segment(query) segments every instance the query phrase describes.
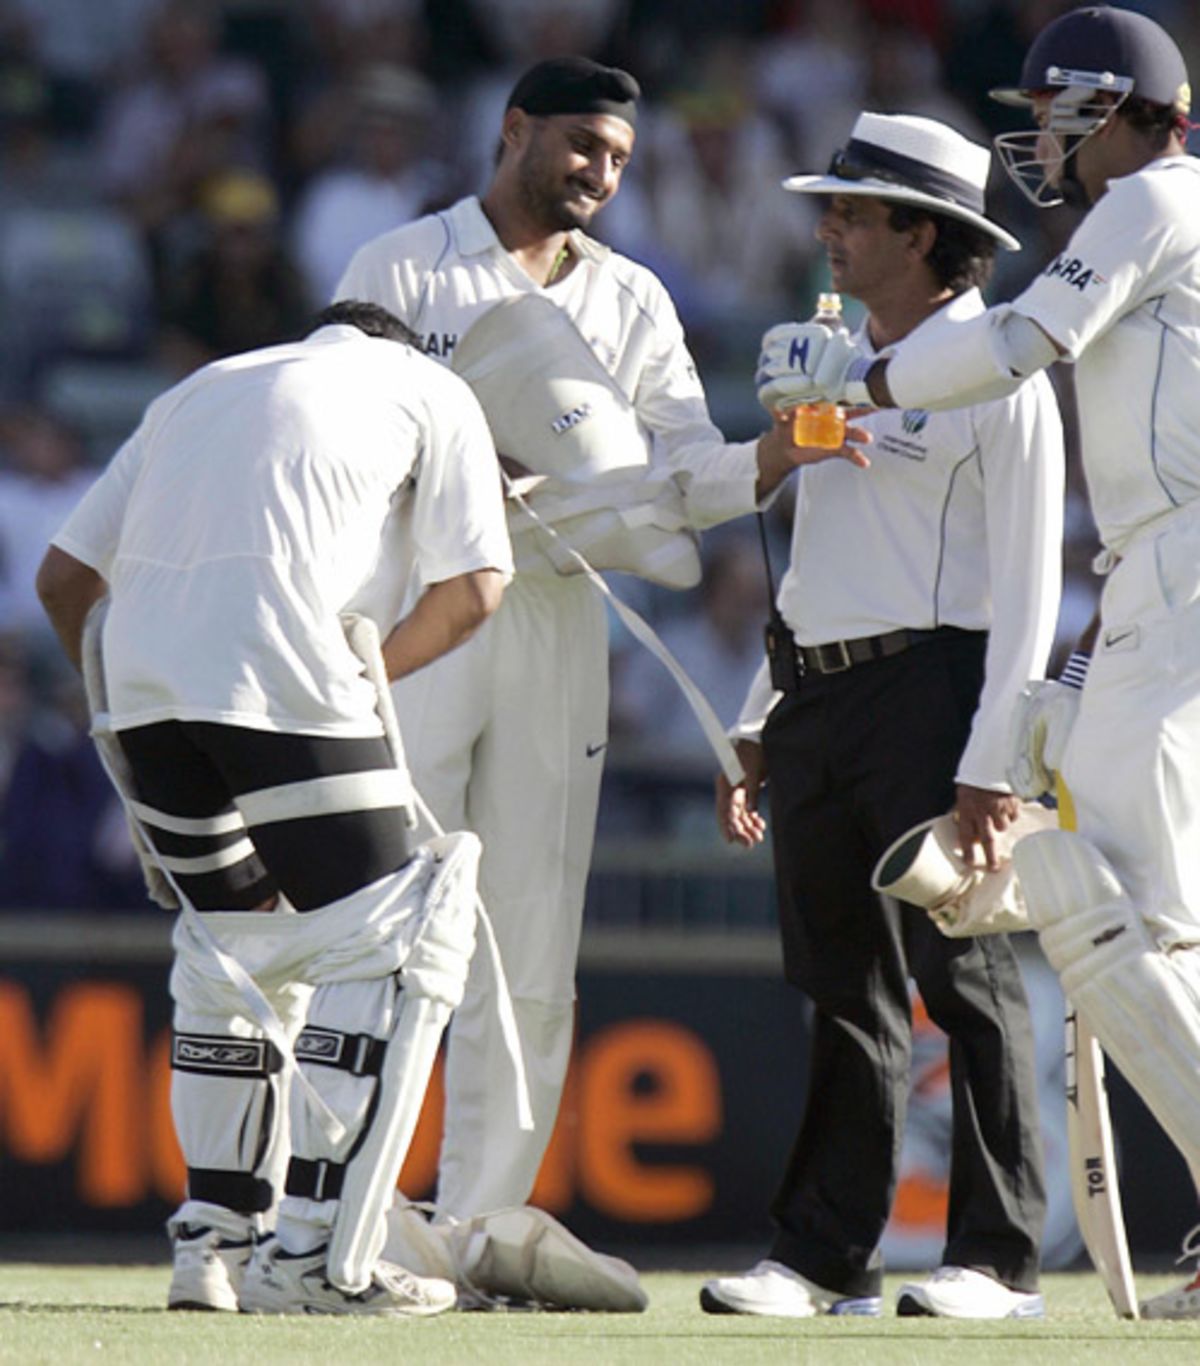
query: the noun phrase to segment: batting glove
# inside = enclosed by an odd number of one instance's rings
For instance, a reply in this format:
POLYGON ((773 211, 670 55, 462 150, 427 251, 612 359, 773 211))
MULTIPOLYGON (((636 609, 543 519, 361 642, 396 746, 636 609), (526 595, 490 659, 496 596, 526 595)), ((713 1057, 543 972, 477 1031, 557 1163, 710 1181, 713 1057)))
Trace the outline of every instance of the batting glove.
POLYGON ((1078 710, 1079 700, 1087 665, 1087 656, 1073 654, 1059 681, 1036 681, 1028 683, 1019 695, 1014 711, 1010 736, 1010 760, 1007 775, 1014 794, 1024 799, 1035 799, 1052 790, 1078 710))
POLYGON ((755 380, 759 402, 772 413, 813 401, 849 402, 857 406, 871 403, 862 381, 873 360, 862 354, 845 331, 831 331, 820 323, 784 323, 771 328, 764 336, 755 380))

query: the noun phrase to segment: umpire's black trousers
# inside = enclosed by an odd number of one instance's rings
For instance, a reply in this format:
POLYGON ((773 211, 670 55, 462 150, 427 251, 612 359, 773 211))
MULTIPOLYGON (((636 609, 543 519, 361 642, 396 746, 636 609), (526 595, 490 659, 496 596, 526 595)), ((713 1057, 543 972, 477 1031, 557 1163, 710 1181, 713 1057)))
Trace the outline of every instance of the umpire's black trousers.
POLYGON ((986 635, 946 630, 902 653, 831 675, 808 674, 773 710, 763 733, 786 973, 815 1005, 808 1104, 772 1211, 779 1229, 771 1255, 824 1288, 856 1297, 879 1294, 883 1267, 878 1247, 895 1194, 910 1075, 911 1015, 908 978, 915 979, 931 1018, 949 1037, 953 1122, 947 1239, 942 1263, 976 1268, 1019 1290, 1035 1289, 1045 1203, 1032 1035, 1026 999, 1013 949, 1004 935, 953 941, 942 936, 922 910, 886 903, 869 888, 870 871, 888 844, 914 824, 949 810, 955 800, 955 768, 966 741, 981 686, 986 635))

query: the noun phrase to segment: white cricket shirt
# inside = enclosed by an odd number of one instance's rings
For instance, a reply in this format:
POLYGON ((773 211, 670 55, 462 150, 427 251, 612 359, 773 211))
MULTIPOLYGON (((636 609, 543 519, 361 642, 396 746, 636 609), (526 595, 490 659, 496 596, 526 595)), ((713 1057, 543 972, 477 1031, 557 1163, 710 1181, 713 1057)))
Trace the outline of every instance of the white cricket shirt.
MULTIPOLYGON (((1009 398, 949 412, 881 409, 855 421, 872 432, 871 467, 863 471, 837 459, 801 469, 789 564, 777 594, 778 608, 800 645, 812 645, 881 634, 901 628, 930 629, 945 625, 990 632, 983 692, 957 776, 962 783, 1004 790, 1011 702, 1027 680, 1041 676, 1053 641, 1060 599, 1064 466, 1062 426, 1055 398, 1047 377, 1038 374, 1009 398)), ((751 689, 734 734, 755 739, 774 701, 765 664, 751 689)), ((955 299, 915 330, 982 314, 983 302, 973 289, 955 299)), ((874 355, 865 328, 855 339, 861 350, 874 355)))
POLYGON ((426 584, 489 567, 511 574, 511 559, 494 452, 482 413, 466 384, 406 346, 366 336, 353 326, 328 326, 298 343, 269 348, 212 363, 159 397, 53 541, 107 579, 112 599, 103 642, 114 729, 171 719, 197 720, 315 735, 378 735, 374 693, 343 636, 338 615, 373 574, 389 515, 403 503, 417 571, 426 584))
POLYGON ((476 197, 471 196, 438 214, 430 215, 377 238, 357 251, 336 290, 336 298, 372 300, 391 310, 422 336, 425 353, 448 364, 460 337, 495 302, 523 292, 542 293, 566 312, 633 406, 650 444, 652 462, 669 468, 681 487, 691 524, 700 529, 754 510, 757 475, 756 443, 727 444, 710 419, 705 398, 674 307, 664 287, 652 272, 578 232, 570 234, 578 262, 564 280, 543 288, 534 282, 504 249, 476 197))
POLYGON ((1084 465, 1092 508, 1103 544, 1119 553, 1136 530, 1200 495, 1200 161, 1182 156, 1157 160, 1132 175, 1113 180, 1079 226, 1062 254, 1013 302, 1014 309, 1034 320, 1076 360, 1076 388, 1084 465))

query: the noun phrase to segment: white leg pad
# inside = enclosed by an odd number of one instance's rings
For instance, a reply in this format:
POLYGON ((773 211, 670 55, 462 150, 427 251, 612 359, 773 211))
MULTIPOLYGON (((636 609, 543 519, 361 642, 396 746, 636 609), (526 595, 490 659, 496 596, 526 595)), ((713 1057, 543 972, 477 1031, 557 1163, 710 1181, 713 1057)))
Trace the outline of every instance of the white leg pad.
MULTIPOLYGON (((232 1236, 245 1225, 245 1214, 252 1214, 255 1227, 261 1230, 271 1223, 273 1206, 281 1188, 288 1147, 286 1114, 288 1077, 279 1054, 254 1021, 244 1015, 207 1010, 211 1002, 189 1000, 177 996, 173 1018, 171 1104, 174 1126, 189 1173, 189 1198, 173 1217, 171 1224, 205 1224, 232 1236), (225 1206, 228 1220, 219 1215, 225 1206)), ((304 987, 271 992, 271 1001, 290 1035, 297 1029, 310 993, 304 987)))
POLYGON ((472 836, 450 836, 435 842, 438 863, 423 892, 419 926, 397 974, 350 981, 342 963, 334 980, 318 988, 296 1051, 311 1083, 347 1130, 340 1144, 331 1145, 299 1088, 294 1089, 292 1110, 294 1158, 283 1212, 290 1218, 331 1226, 327 1273, 334 1286, 353 1294, 366 1288, 386 1238, 385 1216, 422 1107, 429 1077, 447 1021, 462 995, 475 940, 475 897, 479 842, 472 836))
POLYGON ((359 1128, 361 1144, 346 1163, 344 1182, 333 1223, 327 1270, 331 1283, 353 1294, 369 1286, 372 1272, 386 1240, 386 1214, 421 1111, 427 1084, 450 1012, 445 1003, 406 993, 402 998, 379 1081, 377 1100, 367 1128, 359 1128))
POLYGON ((1059 974, 1063 989, 1130 1083, 1134 1086, 1194 1170, 1200 1157, 1200 996, 1184 964, 1158 948, 1110 865, 1093 845, 1074 832, 1052 831, 1028 837, 1018 845, 1013 855, 1029 911, 1047 958, 1059 974))
POLYGON ((245 1214, 267 1215, 273 1203, 274 1192, 270 1185, 271 1159, 282 1117, 282 1063, 272 1045, 254 1030, 235 1034, 224 1021, 201 1032, 177 1030, 174 1036, 171 1105, 174 1126, 189 1173, 189 1199, 176 1215, 177 1222, 218 1224, 189 1207, 198 1202, 228 1206, 245 1214), (244 1070, 215 1070, 232 1058, 241 1059, 244 1070), (211 1073, 192 1069, 195 1060, 209 1060, 214 1069, 211 1073))

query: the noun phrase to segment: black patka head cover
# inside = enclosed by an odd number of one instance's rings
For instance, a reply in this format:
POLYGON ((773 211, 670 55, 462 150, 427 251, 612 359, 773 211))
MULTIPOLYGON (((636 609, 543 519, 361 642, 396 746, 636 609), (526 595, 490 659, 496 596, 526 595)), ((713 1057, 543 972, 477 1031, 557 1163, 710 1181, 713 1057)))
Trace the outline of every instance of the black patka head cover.
POLYGON ((636 102, 641 92, 637 81, 625 71, 604 66, 584 57, 561 57, 540 62, 526 71, 516 84, 508 100, 507 108, 519 108, 532 115, 575 114, 607 114, 623 119, 631 125, 636 125, 636 102))

